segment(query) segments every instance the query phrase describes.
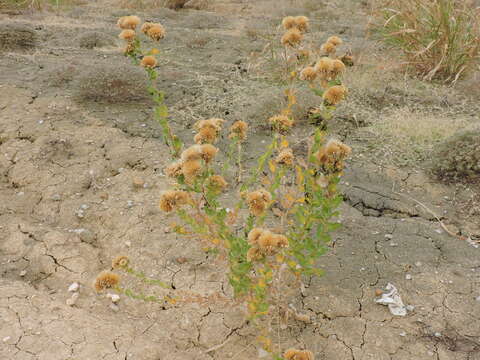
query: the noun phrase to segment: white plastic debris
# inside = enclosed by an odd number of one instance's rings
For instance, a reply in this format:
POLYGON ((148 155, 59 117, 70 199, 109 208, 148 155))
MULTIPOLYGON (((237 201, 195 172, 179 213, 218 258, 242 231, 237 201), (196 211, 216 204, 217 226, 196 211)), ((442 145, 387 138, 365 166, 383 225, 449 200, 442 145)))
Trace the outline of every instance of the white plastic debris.
POLYGON ((388 283, 386 287, 386 292, 382 294, 381 298, 375 300, 375 302, 384 305, 388 306, 391 313, 396 316, 406 316, 407 310, 400 296, 396 287, 392 283, 388 283))
POLYGON ((68 292, 77 292, 79 289, 80 285, 76 282, 75 282, 71 284, 68 289, 68 292))

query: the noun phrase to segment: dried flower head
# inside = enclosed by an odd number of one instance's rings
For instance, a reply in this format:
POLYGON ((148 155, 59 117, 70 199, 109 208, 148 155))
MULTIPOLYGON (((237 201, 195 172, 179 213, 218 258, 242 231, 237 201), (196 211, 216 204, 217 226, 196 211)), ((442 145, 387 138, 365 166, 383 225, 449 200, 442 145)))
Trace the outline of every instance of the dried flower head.
POLYGON ((344 63, 340 60, 336 59, 332 61, 332 67, 331 74, 333 78, 335 78, 341 74, 344 73, 346 68, 344 63))
POLYGON ((339 102, 343 100, 347 92, 347 90, 344 86, 340 85, 336 85, 327 89, 323 95, 324 100, 329 104, 331 105, 335 105, 339 103, 339 102))
POLYGON ((200 146, 201 157, 207 164, 211 162, 216 155, 218 151, 218 148, 210 144, 204 144, 200 146))
POLYGON ((222 126, 225 121, 224 119, 216 118, 210 118, 212 119, 201 120, 196 123, 195 126, 198 130, 200 130, 204 128, 212 128, 216 130, 217 131, 221 131, 222 127, 222 126))
POLYGON ((294 157, 292 149, 288 148, 285 148, 281 150, 275 160, 278 164, 286 165, 287 166, 291 166, 293 165, 294 157))
POLYGON ((325 57, 321 57, 317 62, 315 66, 315 69, 318 75, 319 75, 323 78, 326 78, 331 72, 333 68, 333 61, 331 58, 325 57))
POLYGON ((327 42, 323 44, 322 45, 320 49, 323 53, 330 54, 332 54, 336 52, 336 46, 334 44, 327 42))
POLYGON ((142 25, 141 30, 146 36, 147 34, 149 29, 154 25, 155 25, 154 23, 150 22, 146 22, 142 25))
POLYGON ((119 38, 129 42, 134 40, 134 39, 136 35, 135 31, 130 29, 124 29, 126 30, 121 30, 123 31, 119 34, 119 38))
POLYGON ((198 177, 201 174, 202 170, 202 165, 200 160, 189 160, 191 161, 187 161, 183 162, 182 167, 182 173, 184 176, 186 182, 189 183, 193 182, 197 176, 198 177))
POLYGON ((182 173, 182 165, 183 165, 182 161, 177 161, 173 163, 172 163, 166 167, 164 171, 167 176, 170 177, 177 177, 181 175, 182 173))
POLYGON ((129 258, 126 256, 116 256, 112 261, 112 268, 123 268, 128 266, 129 262, 129 258))
POLYGON ((208 186, 212 189, 218 192, 221 192, 225 190, 228 185, 226 181, 222 176, 218 175, 211 175, 207 180, 207 186, 208 186))
POLYGON ((351 148, 347 145, 339 141, 334 139, 330 139, 326 144, 319 149, 315 156, 319 163, 328 171, 338 172, 343 170, 344 166, 344 160, 348 157, 351 152, 351 148))
POLYGON ((136 26, 141 22, 140 18, 137 16, 131 15, 133 16, 124 16, 119 18, 117 22, 117 25, 122 29, 130 29, 135 30, 136 26))
POLYGON ((354 65, 354 60, 353 56, 349 55, 350 54, 346 54, 341 57, 340 58, 340 59, 345 65, 350 67, 354 65))
POLYGON ((282 45, 287 46, 292 46, 292 47, 298 44, 302 41, 303 37, 303 34, 296 28, 292 28, 288 30, 287 30, 283 36, 282 35, 281 41, 282 45))
POLYGON ((302 80, 311 82, 315 80, 317 76, 317 72, 314 67, 310 66, 309 66, 305 68, 300 72, 300 79, 302 80))
POLYGON ((248 234, 248 240, 249 244, 254 245, 258 245, 258 240, 259 238, 262 234, 266 230, 262 228, 253 228, 248 234))
POLYGON ((150 55, 146 55, 148 56, 144 56, 141 61, 141 65, 144 67, 148 67, 152 68, 156 66, 157 65, 157 61, 155 57, 150 55))
POLYGON ((188 192, 179 190, 170 190, 162 192, 159 204, 160 209, 166 212, 169 212, 183 205, 187 204, 190 198, 188 192))
POLYGON ((214 128, 210 127, 204 127, 199 130, 199 132, 194 137, 194 139, 195 143, 200 144, 211 143, 215 143, 217 139, 218 135, 218 131, 214 128))
POLYGON ((314 356, 312 352, 307 350, 288 349, 284 354, 284 356, 285 360, 314 360, 314 356))
POLYGON ((256 261, 262 259, 264 255, 262 253, 260 249, 256 247, 251 247, 247 252, 247 261, 252 262, 252 261, 256 261))
POLYGON ((94 287, 97 292, 115 287, 119 284, 120 280, 120 276, 114 273, 106 271, 102 271, 96 278, 94 283, 94 287))
POLYGON ((275 237, 276 246, 279 248, 283 248, 288 247, 289 243, 287 237, 283 235, 279 234, 276 234, 275 237))
POLYGON ((266 254, 272 254, 276 248, 277 246, 276 235, 271 232, 272 231, 266 230, 262 232, 257 241, 259 247, 262 252, 266 254))
POLYGON ((309 58, 311 54, 309 50, 307 49, 301 49, 297 51, 297 56, 299 60, 306 59, 308 59, 309 58))
POLYGON ((297 26, 296 19, 296 18, 292 16, 288 16, 282 19, 282 25, 286 31, 297 26))
POLYGON ((328 38, 326 42, 329 43, 333 44, 334 46, 338 46, 342 44, 343 43, 342 39, 337 36, 332 36, 328 38))
POLYGON ((269 123, 271 124, 274 129, 280 132, 285 132, 289 130, 294 124, 294 120, 285 115, 278 115, 274 116, 269 119, 269 123))
POLYGON ((193 145, 185 149, 181 154, 181 160, 184 161, 200 160, 202 156, 202 149, 201 145, 193 145))
POLYGON ((232 139, 237 138, 237 139, 242 141, 246 139, 247 135, 246 135, 248 127, 247 123, 241 120, 237 120, 239 121, 234 122, 232 126, 230 127, 230 131, 229 138, 232 139))
POLYGON ((255 216, 259 216, 263 214, 265 210, 272 198, 270 192, 263 189, 258 190, 253 192, 247 193, 246 198, 247 203, 249 207, 250 212, 255 216))
POLYGON ((157 24, 151 24, 148 29, 147 31, 147 35, 153 40, 158 41, 164 38, 166 33, 165 29, 161 24, 155 23, 157 24))
POLYGON ((294 19, 295 23, 295 27, 302 32, 306 32, 308 29, 309 25, 309 21, 308 17, 304 16, 296 16, 294 19))

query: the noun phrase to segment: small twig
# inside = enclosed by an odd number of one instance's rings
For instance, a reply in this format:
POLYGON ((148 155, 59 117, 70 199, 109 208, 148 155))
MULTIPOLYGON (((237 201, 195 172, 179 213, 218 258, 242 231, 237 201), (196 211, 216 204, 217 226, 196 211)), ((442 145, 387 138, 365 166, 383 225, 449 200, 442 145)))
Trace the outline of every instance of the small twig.
POLYGON ((228 337, 224 342, 218 345, 212 347, 206 350, 205 353, 207 353, 215 351, 223 347, 224 346, 230 341, 231 337, 228 337))

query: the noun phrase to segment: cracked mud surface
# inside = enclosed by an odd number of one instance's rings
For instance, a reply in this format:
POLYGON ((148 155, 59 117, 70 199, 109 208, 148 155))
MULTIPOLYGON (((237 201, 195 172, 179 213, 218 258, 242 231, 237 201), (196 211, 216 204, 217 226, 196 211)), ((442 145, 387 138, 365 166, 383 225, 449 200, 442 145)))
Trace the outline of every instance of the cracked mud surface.
MULTIPOLYGON (((122 298, 117 309, 110 307, 110 300, 95 294, 90 284, 98 272, 109 268, 112 256, 125 253, 146 274, 166 281, 178 291, 187 291, 205 296, 231 296, 221 261, 203 252, 199 244, 164 230, 176 219, 162 215, 157 206, 159 192, 171 186, 161 173, 167 161, 156 124, 151 118, 148 104, 105 104, 77 101, 73 86, 83 67, 110 61, 124 61, 118 50, 119 44, 109 45, 116 35, 115 18, 131 11, 91 3, 64 12, 1 16, 1 24, 27 24, 38 34, 34 48, 13 49, 0 53, 0 359, 16 360, 117 359, 157 360, 162 359, 257 359, 255 331, 244 323, 241 304, 212 301, 163 306, 122 298), (111 39, 92 49, 80 47, 79 35, 86 29, 106 33, 111 39), (74 280, 81 284, 79 299, 74 307, 66 305, 68 287, 74 280), (145 182, 145 188, 133 185, 135 177, 145 182)), ((330 252, 321 259, 320 266, 326 270, 325 276, 307 282, 305 290, 290 302, 300 312, 311 316, 309 324, 290 319, 288 328, 279 332, 277 340, 283 349, 291 346, 311 348, 317 359, 334 360, 424 360, 480 360, 480 249, 444 231, 433 214, 411 199, 417 199, 453 228, 478 236, 478 218, 463 218, 452 197, 453 188, 434 183, 417 171, 382 167, 360 159, 354 159, 341 184, 346 200, 341 208, 343 228, 337 232, 330 252), (405 304, 414 306, 405 318, 393 317, 386 307, 374 303, 375 291, 390 282, 396 285, 405 304)), ((247 38, 245 28, 274 26, 280 17, 260 9, 268 2, 259 1, 257 17, 245 1, 219 2, 218 12, 154 10, 140 16, 162 21, 170 32, 161 49, 167 61, 160 71, 176 130, 187 136, 194 121, 203 117, 222 116, 230 122, 240 117, 258 124, 273 111, 280 89, 246 73, 249 52, 262 50, 263 41, 247 38)), ((362 18, 360 7, 350 23, 332 19, 313 28, 322 37, 330 24, 353 44, 361 44, 363 38, 354 17, 362 18)), ((259 125, 247 144, 255 157, 255 144, 269 136, 259 125)), ((309 131, 300 125, 295 135, 300 138, 309 131)), ((334 14, 343 7, 325 9, 334 14)))

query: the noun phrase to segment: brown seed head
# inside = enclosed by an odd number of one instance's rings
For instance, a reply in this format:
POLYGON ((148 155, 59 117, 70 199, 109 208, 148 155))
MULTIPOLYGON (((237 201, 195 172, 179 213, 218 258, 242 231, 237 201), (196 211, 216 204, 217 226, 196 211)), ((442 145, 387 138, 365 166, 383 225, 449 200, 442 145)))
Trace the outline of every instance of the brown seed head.
POLYGON ((160 199, 159 205, 160 209, 166 212, 169 212, 179 207, 188 203, 189 199, 189 195, 186 191, 176 190, 169 190, 163 192, 160 199))
POLYGON ((285 360, 314 360, 314 356, 313 353, 307 350, 288 349, 284 354, 284 356, 285 360))
POLYGON ((202 157, 202 149, 201 145, 193 145, 185 149, 181 154, 181 160, 184 161, 200 160, 202 157))
POLYGON ((112 261, 112 268, 123 268, 128 266, 129 262, 129 258, 126 256, 116 256, 112 261))
POLYGON ((211 162, 216 155, 218 151, 218 148, 210 144, 202 144, 204 145, 200 145, 201 156, 202 158, 207 164, 211 162))
POLYGON ((166 33, 165 28, 160 24, 153 24, 148 28, 147 33, 147 35, 153 40, 158 41, 164 38, 166 33))
POLYGON ((339 141, 334 139, 330 139, 326 144, 319 149, 315 156, 318 161, 326 170, 336 172, 342 171, 344 167, 344 160, 349 156, 351 152, 351 148, 347 145, 339 141))
POLYGON ((310 66, 309 66, 305 68, 300 72, 300 79, 302 80, 311 82, 315 80, 317 76, 317 72, 314 67, 310 66))
POLYGON ((117 25, 122 29, 130 29, 135 30, 136 26, 140 23, 141 19, 137 16, 132 16, 134 15, 130 16, 124 16, 119 18, 117 22, 117 25))
POLYGON ((246 201, 249 207, 250 212, 255 216, 259 216, 263 214, 268 204, 271 200, 271 195, 267 190, 262 189, 255 191, 246 194, 246 201))
POLYGON ((232 139, 237 138, 237 139, 242 141, 246 139, 247 135, 246 135, 248 127, 247 123, 241 120, 237 120, 239 121, 234 122, 232 126, 230 127, 230 131, 229 138, 232 139))
POLYGON ((306 32, 308 29, 309 25, 309 21, 308 17, 304 16, 298 16, 294 18, 296 28, 302 32, 306 32))
POLYGON ((279 234, 276 234, 275 236, 276 246, 279 248, 283 248, 288 247, 289 243, 287 237, 283 235, 279 234))
POLYGON ((186 183, 192 183, 195 179, 197 177, 201 174, 202 170, 202 165, 200 160, 191 160, 189 161, 185 161, 182 165, 182 174, 184 175, 186 183))
POLYGON ((277 245, 276 236, 275 234, 268 230, 264 230, 258 239, 258 245, 260 249, 263 253, 270 254, 274 251, 277 245))
POLYGON ((200 144, 211 143, 215 143, 217 140, 218 134, 218 132, 215 128, 211 127, 204 127, 199 130, 199 132, 194 137, 194 139, 195 143, 200 144))
POLYGON ((316 71, 322 78, 326 78, 331 72, 333 68, 333 60, 327 57, 321 57, 317 62, 315 66, 316 71))
POLYGON ((347 92, 347 90, 344 86, 340 85, 335 85, 326 90, 324 94, 323 95, 324 100, 329 104, 332 105, 336 105, 341 101, 343 100, 347 92))
POLYGON ((157 65, 157 61, 155 57, 150 55, 146 55, 148 56, 144 56, 141 61, 141 65, 144 67, 148 67, 152 68, 156 66, 157 65))
POLYGON ((146 36, 147 34, 149 29, 154 25, 155 25, 154 23, 150 22, 146 22, 142 25, 141 30, 146 36))
POLYGON ((332 61, 332 67, 331 74, 333 78, 335 78, 344 72, 346 68, 344 63, 340 60, 336 59, 332 61))
POLYGON ((274 129, 280 132, 285 132, 289 130, 294 124, 294 120, 285 115, 278 115, 274 116, 269 119, 269 123, 271 124, 274 129))
POLYGON ((116 274, 111 272, 105 271, 99 274, 96 278, 94 283, 94 287, 97 292, 99 292, 103 290, 112 288, 118 285, 120 281, 120 277, 116 274))
POLYGON ((327 42, 323 44, 322 45, 320 49, 323 53, 330 54, 332 54, 336 52, 336 46, 334 44, 327 42))
POLYGON ((213 175, 209 177, 207 181, 208 186, 219 192, 222 192, 228 185, 228 184, 224 178, 222 176, 218 175, 213 175))
POLYGON ((283 18, 282 22, 282 26, 283 26, 285 30, 288 30, 292 28, 296 27, 296 21, 295 17, 291 16, 286 16, 288 17, 283 18))
POLYGON ((334 46, 338 46, 342 44, 343 43, 342 39, 337 36, 332 36, 328 38, 326 42, 329 43, 333 44, 334 46))
POLYGON ((282 35, 281 41, 282 45, 287 46, 292 46, 292 47, 298 44, 302 41, 303 37, 303 34, 296 28, 292 28, 288 30, 287 30, 283 36, 282 35))
POLYGON ((259 248, 255 247, 251 247, 247 252, 247 261, 251 262, 259 260, 264 257, 263 256, 263 255, 259 248))
POLYGON ((258 240, 261 235, 265 230, 266 229, 260 228, 254 228, 249 232, 248 237, 248 242, 252 245, 256 245, 258 244, 258 240))
POLYGON ((124 29, 126 30, 121 30, 123 31, 119 34, 119 38, 129 42, 133 40, 135 38, 136 34, 134 30, 128 29, 124 29))
POLYGON ((291 166, 293 165, 294 157, 292 149, 288 148, 285 148, 281 150, 275 160, 278 164, 286 165, 287 166, 291 166))
POLYGON ((183 163, 181 161, 177 161, 173 163, 172 163, 166 167, 164 171, 167 176, 170 177, 177 177, 181 175, 182 173, 182 167, 183 163))

